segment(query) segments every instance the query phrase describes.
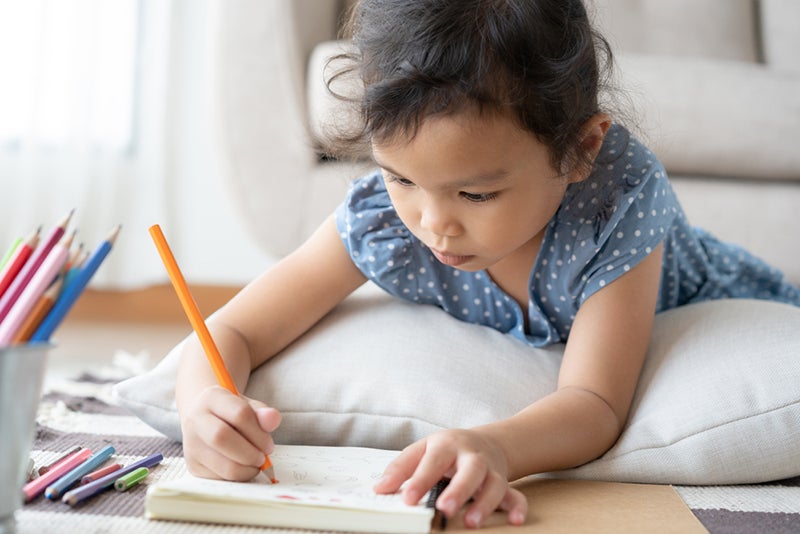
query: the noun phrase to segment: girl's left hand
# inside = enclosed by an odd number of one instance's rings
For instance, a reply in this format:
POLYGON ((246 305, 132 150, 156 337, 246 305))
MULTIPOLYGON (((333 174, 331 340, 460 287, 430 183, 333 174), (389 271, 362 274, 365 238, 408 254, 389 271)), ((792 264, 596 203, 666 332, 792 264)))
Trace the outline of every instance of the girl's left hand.
POLYGON ((466 527, 480 527, 489 515, 499 509, 507 512, 509 523, 519 525, 524 524, 527 513, 527 500, 521 492, 509 486, 507 462, 501 447, 494 441, 474 430, 461 430, 457 429, 438 432, 407 447, 386 469, 383 476, 374 488, 377 493, 395 493, 407 481, 402 491, 406 504, 416 504, 442 477, 448 477, 452 480, 436 501, 436 508, 450 519, 469 501, 473 499, 463 516, 466 527))

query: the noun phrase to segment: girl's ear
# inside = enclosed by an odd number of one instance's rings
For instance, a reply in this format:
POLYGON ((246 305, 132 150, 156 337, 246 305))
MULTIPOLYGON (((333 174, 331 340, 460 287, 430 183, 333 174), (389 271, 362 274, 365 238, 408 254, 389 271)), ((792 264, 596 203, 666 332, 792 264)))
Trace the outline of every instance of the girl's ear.
POLYGON ((611 124, 611 119, 609 115, 602 113, 597 113, 587 120, 581 130, 580 139, 580 147, 586 158, 579 167, 575 170, 571 181, 576 182, 582 181, 588 177, 591 172, 593 164, 602 146, 606 134, 611 124))

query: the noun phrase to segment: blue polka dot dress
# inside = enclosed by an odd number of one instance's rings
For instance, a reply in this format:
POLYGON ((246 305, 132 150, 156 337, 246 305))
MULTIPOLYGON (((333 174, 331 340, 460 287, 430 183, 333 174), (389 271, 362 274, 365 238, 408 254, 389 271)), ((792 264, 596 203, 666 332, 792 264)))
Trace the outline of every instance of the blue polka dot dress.
POLYGON ((510 334, 536 347, 566 341, 580 305, 589 297, 634 267, 660 244, 664 244, 662 276, 656 311, 662 311, 689 303, 719 298, 754 298, 780 301, 800 306, 800 290, 790 284, 781 273, 735 244, 721 242, 705 231, 689 225, 658 158, 616 124, 609 131, 592 173, 585 181, 568 186, 564 199, 547 227, 531 276, 528 309, 524 310, 492 280, 486 271, 464 272, 438 262, 428 248, 411 234, 394 211, 379 171, 354 181, 346 198, 336 211, 337 229, 355 264, 368 278, 391 294, 417 303, 435 305, 462 320, 485 325, 510 334))

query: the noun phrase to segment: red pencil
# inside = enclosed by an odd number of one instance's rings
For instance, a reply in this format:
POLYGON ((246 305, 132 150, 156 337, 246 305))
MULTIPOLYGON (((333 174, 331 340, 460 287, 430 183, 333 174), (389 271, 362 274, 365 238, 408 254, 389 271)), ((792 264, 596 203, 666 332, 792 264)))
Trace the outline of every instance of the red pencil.
POLYGON ((13 280, 5 293, 0 298, 0 322, 4 319, 22 292, 51 250, 62 237, 75 210, 72 210, 63 220, 46 235, 39 245, 33 252, 29 260, 24 265, 17 276, 13 280))
POLYGON ((31 255, 38 244, 41 226, 26 239, 26 240, 19 244, 6 264, 0 272, 0 297, 4 294, 31 255))
POLYGON ((82 485, 84 485, 99 479, 113 472, 120 470, 123 466, 119 463, 114 463, 98 469, 82 477, 80 483, 82 485))

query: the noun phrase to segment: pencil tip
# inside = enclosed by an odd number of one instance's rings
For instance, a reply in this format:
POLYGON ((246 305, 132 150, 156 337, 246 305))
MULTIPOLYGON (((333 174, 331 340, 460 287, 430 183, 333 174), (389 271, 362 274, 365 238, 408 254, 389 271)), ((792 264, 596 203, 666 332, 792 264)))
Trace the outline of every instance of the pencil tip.
POLYGON ((274 467, 270 466, 262 471, 267 478, 269 479, 272 484, 275 484, 279 482, 275 476, 274 467))
POLYGON ((76 210, 75 208, 72 208, 63 220, 59 226, 66 228, 74 214, 76 210))
POLYGON ((121 230, 123 224, 119 224, 110 232, 109 237, 108 236, 107 241, 113 244, 115 241, 121 230))
POLYGON ((63 237, 61 243, 66 247, 70 247, 74 239, 77 232, 75 229, 72 233, 67 235, 63 237))

